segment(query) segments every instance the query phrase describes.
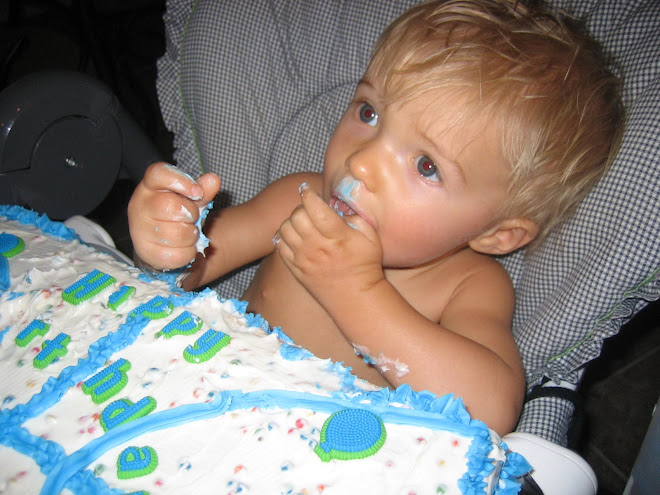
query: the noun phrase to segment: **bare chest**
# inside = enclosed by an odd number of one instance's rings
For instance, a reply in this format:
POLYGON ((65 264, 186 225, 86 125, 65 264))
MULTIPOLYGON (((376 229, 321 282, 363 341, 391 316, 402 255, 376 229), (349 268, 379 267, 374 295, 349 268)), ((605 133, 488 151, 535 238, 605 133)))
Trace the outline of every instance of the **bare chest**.
MULTIPOLYGON (((248 310, 262 315, 272 327, 278 326, 299 345, 308 349, 320 358, 328 358, 351 367, 358 376, 378 385, 386 386, 387 382, 373 367, 364 363, 361 357, 356 355, 352 343, 347 340, 337 326, 332 318, 316 300, 291 274, 279 257, 275 254, 265 259, 252 282, 243 296, 249 303, 248 310)), ((405 299, 419 312, 433 321, 439 321, 443 309, 451 295, 446 289, 452 284, 434 284, 431 276, 422 272, 414 273, 399 271, 386 272, 387 277, 405 299)))

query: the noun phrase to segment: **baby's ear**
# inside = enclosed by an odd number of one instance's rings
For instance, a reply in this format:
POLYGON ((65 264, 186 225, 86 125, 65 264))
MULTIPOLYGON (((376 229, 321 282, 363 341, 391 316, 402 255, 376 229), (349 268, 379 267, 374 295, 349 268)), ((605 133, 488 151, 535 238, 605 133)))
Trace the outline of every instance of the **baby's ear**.
POLYGON ((471 240, 468 244, 473 250, 484 254, 499 255, 506 254, 526 245, 532 241, 537 236, 539 229, 537 224, 532 220, 525 218, 510 218, 502 221, 497 225, 486 232, 471 240))

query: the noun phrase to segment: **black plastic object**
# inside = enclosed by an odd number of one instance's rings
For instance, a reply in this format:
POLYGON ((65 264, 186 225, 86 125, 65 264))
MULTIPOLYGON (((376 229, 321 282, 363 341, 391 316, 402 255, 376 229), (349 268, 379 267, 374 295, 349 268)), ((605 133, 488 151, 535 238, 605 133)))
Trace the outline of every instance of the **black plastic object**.
POLYGON ((88 75, 73 71, 48 71, 29 75, 12 84, 0 93, 0 203, 22 205, 46 214, 53 219, 64 219, 76 214, 85 215, 98 206, 110 190, 122 169, 135 181, 140 179, 149 163, 159 159, 159 153, 148 138, 105 85, 88 75))

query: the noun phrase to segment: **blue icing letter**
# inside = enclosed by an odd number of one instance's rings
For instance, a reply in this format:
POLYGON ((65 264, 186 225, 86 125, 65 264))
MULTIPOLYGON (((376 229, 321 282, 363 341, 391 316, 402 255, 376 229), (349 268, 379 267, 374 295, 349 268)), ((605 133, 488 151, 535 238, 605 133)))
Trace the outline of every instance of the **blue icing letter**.
POLYGON ((53 362, 55 360, 63 356, 67 353, 67 347, 71 340, 70 336, 60 332, 53 340, 46 340, 42 345, 42 349, 33 360, 34 366, 39 369, 43 369, 53 362))
POLYGON ((201 318, 185 310, 184 312, 164 327, 161 331, 156 334, 156 338, 162 336, 165 338, 170 338, 176 335, 192 335, 202 328, 203 322, 201 318))
POLYGON ((90 395, 95 404, 100 404, 120 392, 126 385, 128 381, 127 372, 131 367, 130 361, 120 358, 114 363, 96 374, 84 382, 82 386, 82 390, 85 394, 90 395))
POLYGON ((3 232, 4 233, 0 233, 0 256, 7 258, 13 257, 23 251, 25 245, 23 239, 12 234, 7 233, 3 232))
POLYGON ((29 325, 16 336, 15 341, 16 344, 21 347, 26 347, 37 335, 44 336, 48 332, 50 328, 49 324, 43 321, 38 319, 34 319, 29 325))
POLYGON ((129 314, 129 318, 133 318, 141 315, 151 320, 163 318, 171 314, 173 307, 172 303, 169 300, 162 296, 158 295, 149 301, 137 307, 129 314))
POLYGON ((135 403, 127 399, 120 399, 109 404, 102 412, 100 418, 100 424, 106 432, 124 423, 146 416, 156 408, 156 402, 154 398, 148 396, 135 403))
POLYGON ((130 298, 136 291, 135 287, 126 285, 122 285, 117 291, 110 295, 108 302, 108 307, 111 309, 116 311, 118 308, 120 306, 130 298))
POLYGON ((154 449, 148 446, 143 448, 135 447, 129 447, 122 451, 117 461, 117 475, 119 479, 128 479, 147 475, 153 472, 156 468, 158 464, 158 458, 154 449))
POLYGON ((186 361, 194 364, 204 362, 210 359, 229 343, 231 339, 230 336, 220 331, 209 329, 191 346, 186 347, 183 354, 186 361))
POLYGON ((382 447, 386 438, 386 432, 383 422, 379 417, 364 409, 345 409, 331 415, 325 422, 321 431, 320 443, 314 449, 317 455, 325 462, 335 459, 345 460, 365 458, 374 454, 382 447))
POLYGON ((64 290, 62 294, 62 299, 74 305, 77 305, 95 296, 107 288, 115 282, 114 278, 106 274, 95 269, 87 275, 64 290))

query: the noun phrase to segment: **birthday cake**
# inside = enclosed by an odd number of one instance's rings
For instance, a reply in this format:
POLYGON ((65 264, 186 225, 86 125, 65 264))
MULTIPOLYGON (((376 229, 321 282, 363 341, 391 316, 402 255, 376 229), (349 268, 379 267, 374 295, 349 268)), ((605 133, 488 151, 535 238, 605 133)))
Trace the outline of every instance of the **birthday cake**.
POLYGON ((471 419, 459 398, 414 392, 407 385, 394 390, 381 389, 354 377, 348 369, 296 346, 280 329, 271 329, 259 315, 246 314, 244 302, 223 299, 211 290, 191 294, 178 289, 171 279, 154 279, 85 245, 65 226, 21 207, 0 207, 0 494, 165 494, 348 494, 367 493, 398 494, 515 494, 520 489, 516 478, 531 468, 522 457, 508 451, 497 435, 480 422, 471 419))

